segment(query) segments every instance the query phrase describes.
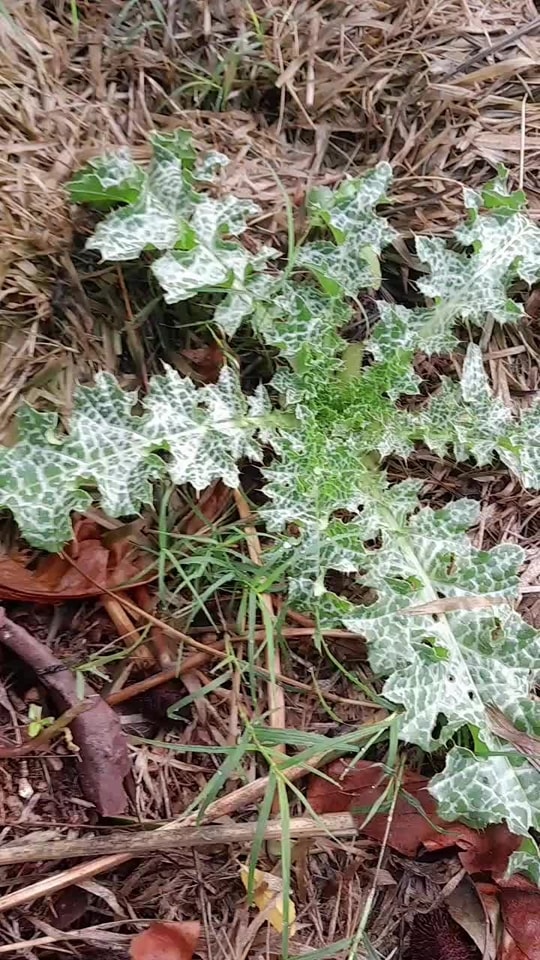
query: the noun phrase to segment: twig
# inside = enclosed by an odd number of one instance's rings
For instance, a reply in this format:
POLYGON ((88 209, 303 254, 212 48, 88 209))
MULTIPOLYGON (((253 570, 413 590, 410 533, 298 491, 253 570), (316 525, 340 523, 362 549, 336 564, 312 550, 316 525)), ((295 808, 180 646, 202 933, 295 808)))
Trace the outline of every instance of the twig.
POLYGON ((142 641, 140 635, 124 609, 118 598, 111 597, 107 595, 103 595, 100 599, 103 607, 114 625, 118 631, 120 638, 126 647, 136 646, 132 657, 137 661, 143 661, 151 664, 155 659, 151 654, 148 648, 142 641))
POLYGON ((533 34, 540 29, 540 17, 533 18, 533 20, 523 24, 515 30, 503 37, 494 44, 485 46, 470 56, 460 64, 443 74, 437 81, 439 83, 448 81, 459 73, 467 69, 486 57, 503 49, 526 34, 533 34))
MULTIPOLYGON (((26 887, 0 897, 0 913, 31 902, 39 897, 51 895, 84 879, 88 879, 132 860, 131 854, 115 854, 99 858, 47 877, 26 887)), ((205 810, 202 820, 207 822, 228 816, 260 800, 268 788, 269 776, 263 776, 212 802, 205 810)), ((286 772, 287 780, 293 782, 305 774, 307 769, 312 770, 317 768, 327 761, 331 753, 326 752, 310 758, 306 766, 299 764, 288 768, 286 772)), ((156 833, 167 832, 179 826, 195 826, 200 818, 197 811, 187 817, 180 818, 159 828, 156 833)))
MULTIPOLYGON (((161 629, 154 625, 151 628, 151 639, 156 658, 162 670, 173 665, 173 659, 165 635, 161 629)), ((133 592, 135 601, 139 604, 140 608, 144 610, 152 611, 153 598, 151 596, 147 585, 139 585, 134 588, 133 592)))
MULTIPOLYGON (((86 798, 91 801, 103 816, 113 816, 125 811, 128 800, 122 781, 129 770, 129 758, 126 739, 122 732, 119 719, 111 708, 96 694, 92 707, 75 718, 72 723, 73 738, 80 751, 79 779, 86 798)), ((50 691, 62 711, 75 706, 81 700, 73 675, 45 646, 22 627, 6 618, 4 610, 0 607, 0 642, 9 648, 21 659, 30 665, 50 691)))
MULTIPOLYGON (((210 658, 210 654, 200 653, 194 653, 185 658, 178 667, 172 667, 129 685, 120 690, 105 697, 106 702, 113 706, 130 700, 145 693, 149 690, 168 682, 204 665, 210 658)), ((380 710, 380 705, 369 700, 349 698, 329 692, 324 691, 323 695, 325 700, 332 702, 380 710)), ((305 692, 314 694, 313 688, 309 685, 280 673, 274 676, 279 682, 305 692)), ((221 658, 225 649, 225 643, 216 641, 213 653, 213 657, 217 659, 221 658)), ((258 666, 257 671, 267 678, 270 671, 258 666)), ((241 642, 245 638, 233 636, 229 638, 229 642, 241 642)))
MULTIPOLYGON (((0 852, 0 866, 19 863, 50 861, 80 857, 91 857, 96 854, 115 853, 141 857, 162 851, 173 852, 177 849, 200 847, 210 845, 249 844, 261 828, 257 821, 239 824, 229 823, 201 827, 177 826, 165 833, 157 829, 135 833, 117 832, 109 836, 34 842, 5 845, 0 852)), ((288 830, 292 838, 329 836, 337 837, 354 836, 357 831, 357 822, 350 813, 328 815, 315 820, 311 817, 291 818, 288 830)), ((264 837, 268 840, 280 840, 283 830, 281 820, 270 820, 265 824, 264 837)))

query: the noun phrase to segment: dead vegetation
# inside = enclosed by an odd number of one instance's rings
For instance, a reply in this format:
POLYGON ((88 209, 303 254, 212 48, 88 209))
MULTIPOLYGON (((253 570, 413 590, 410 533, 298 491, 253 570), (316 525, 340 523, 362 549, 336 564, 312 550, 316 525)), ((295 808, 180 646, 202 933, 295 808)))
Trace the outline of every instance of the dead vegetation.
MULTIPOLYGON (((332 184, 385 158, 395 165, 396 224, 407 231, 448 232, 462 212, 462 184, 477 186, 503 161, 527 193, 533 215, 539 216, 540 114, 540 18, 533 0, 376 0, 372 2, 237 0, 117 0, 108 4, 62 0, 7 0, 0 4, 0 181, 4 203, 0 215, 0 432, 9 438, 12 414, 22 399, 68 413, 75 383, 106 367, 129 385, 137 384, 165 358, 183 370, 197 370, 196 352, 208 345, 190 330, 179 340, 174 312, 157 303, 145 313, 151 293, 136 271, 101 265, 82 251, 88 221, 68 205, 63 183, 86 159, 128 143, 137 159, 147 157, 147 131, 187 127, 201 144, 230 155, 227 188, 262 204, 261 235, 286 234, 284 190, 298 209, 313 184, 332 184)), ((122 714, 122 729, 131 735, 129 804, 118 827, 177 819, 206 788, 226 749, 238 741, 242 717, 255 715, 240 663, 252 638, 238 627, 239 592, 228 581, 202 601, 193 582, 206 558, 205 534, 221 539, 216 572, 234 562, 245 577, 253 574, 252 540, 239 508, 213 490, 214 501, 198 507, 177 493, 170 502, 170 526, 194 537, 194 543, 179 542, 175 576, 159 583, 161 604, 155 607, 144 593, 128 592, 123 603, 97 603, 94 592, 61 594, 62 605, 36 607, 36 556, 21 555, 15 596, 12 578, 10 614, 67 665, 84 665, 89 679, 122 714), (208 692, 214 662, 231 666, 226 682, 208 692), (174 722, 166 718, 170 703, 188 697, 182 713, 174 722), (176 656, 184 656, 180 679, 174 681, 176 656), (135 642, 139 648, 129 660, 124 651, 135 642), (20 576, 32 579, 25 597, 20 576), (183 548, 196 556, 186 567, 183 548), (176 741, 178 754, 160 744, 176 741)), ((100 866, 91 861, 0 866, 0 956, 126 957, 131 935, 148 920, 202 919, 202 956, 251 958, 280 955, 281 937, 248 912, 236 858, 245 859, 245 847, 192 847, 133 861, 116 853, 100 866)), ((377 897, 369 943, 385 957, 404 945, 416 904, 433 896, 461 869, 456 858, 446 860, 443 873, 390 851, 378 866, 379 843, 357 836, 345 842, 326 839, 296 845, 294 872, 299 928, 290 949, 300 955, 355 936, 372 889, 377 897)), ((31 841, 82 840, 109 835, 79 784, 76 752, 44 731, 32 755, 9 759, 1 775, 0 796, 3 845, 20 842, 31 827, 31 841)), ((432 502, 470 493, 484 502, 478 545, 516 539, 526 546, 530 562, 523 579, 524 610, 531 623, 538 623, 538 497, 525 493, 503 472, 456 468, 419 451, 413 466, 432 502)), ((310 734, 338 737, 380 718, 352 684, 312 650, 313 624, 288 620, 279 678, 288 727, 310 734)), ((531 300, 527 324, 486 337, 495 388, 514 403, 525 403, 538 389, 539 344, 536 303, 531 300)), ((20 749, 30 701, 51 705, 35 667, 24 672, 4 654, 0 698, 3 742, 20 749)), ((262 755, 246 754, 229 776, 223 800, 212 799, 206 815, 252 824, 268 783, 262 755)), ((117 535, 154 563, 160 522, 154 513, 144 529, 126 529, 97 515, 100 539, 117 535)), ((362 644, 344 633, 328 639, 335 653, 365 681, 362 644)), ((256 677, 258 696, 264 701, 268 664, 256 677)), ((409 267, 406 248, 396 273, 405 285, 409 267)), ((260 611, 253 629, 263 631, 260 611)))

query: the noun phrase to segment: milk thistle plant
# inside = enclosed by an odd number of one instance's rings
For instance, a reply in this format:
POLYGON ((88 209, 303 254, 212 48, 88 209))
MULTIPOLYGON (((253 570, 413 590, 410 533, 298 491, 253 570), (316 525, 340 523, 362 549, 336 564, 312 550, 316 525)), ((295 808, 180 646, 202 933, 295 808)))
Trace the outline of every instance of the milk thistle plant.
POLYGON ((388 218, 379 215, 393 179, 390 165, 381 163, 363 177, 345 180, 336 190, 316 189, 308 199, 309 239, 292 249, 283 270, 280 252, 267 246, 252 254, 240 239, 257 206, 231 196, 218 198, 209 185, 227 159, 216 153, 199 160, 186 132, 152 136, 154 156, 147 170, 136 164, 126 151, 91 162, 69 184, 72 199, 99 207, 106 213, 86 245, 107 260, 126 261, 145 256, 168 304, 211 293, 215 307, 210 322, 219 336, 229 338, 244 326, 276 355, 274 379, 246 395, 235 364, 224 365, 217 383, 198 387, 169 366, 152 378, 146 396, 123 391, 113 376, 102 371, 93 385, 78 387, 68 434, 60 431, 55 414, 21 406, 16 445, 0 449, 0 503, 11 512, 29 544, 57 552, 71 536, 71 515, 97 501, 111 517, 131 516, 152 500, 152 482, 161 478, 202 491, 217 478, 236 488, 242 461, 260 462, 266 500, 257 517, 273 540, 265 563, 279 565, 292 608, 308 611, 321 628, 345 627, 365 636, 373 674, 384 679, 383 696, 400 710, 400 738, 427 751, 447 751, 444 768, 429 785, 445 820, 462 819, 480 828, 503 821, 524 840, 509 867, 540 881, 540 860, 534 832, 540 831, 540 773, 525 755, 493 732, 492 708, 497 708, 521 732, 540 734, 540 708, 532 690, 540 661, 540 635, 514 611, 523 549, 507 542, 488 550, 475 549, 467 533, 479 516, 479 502, 460 498, 439 509, 419 505, 420 481, 390 482, 385 465, 391 455, 406 460, 417 445, 481 465, 503 462, 526 488, 540 488, 540 404, 516 414, 491 392, 477 339, 488 318, 502 324, 519 322, 524 308, 512 295, 518 281, 529 285, 540 278, 540 231, 527 216, 523 192, 510 192, 504 169, 481 193, 464 189, 465 220, 450 240, 418 235, 415 252, 423 271, 415 284, 425 302, 413 308, 379 299, 375 327, 363 345, 343 339, 360 292, 381 288, 380 253, 398 237, 388 218), (420 392, 416 354, 463 354, 460 380, 443 377, 439 389, 423 402, 406 402, 420 392), (353 576, 377 598, 364 606, 331 590, 336 571, 353 576), (466 330, 470 340, 464 349, 457 334, 466 330))

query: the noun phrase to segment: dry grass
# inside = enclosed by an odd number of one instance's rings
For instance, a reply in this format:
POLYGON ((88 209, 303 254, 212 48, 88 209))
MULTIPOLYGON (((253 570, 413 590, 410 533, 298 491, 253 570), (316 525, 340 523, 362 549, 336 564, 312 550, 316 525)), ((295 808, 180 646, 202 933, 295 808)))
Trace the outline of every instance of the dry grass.
POLYGON ((4 200, 0 214, 0 411, 6 422, 21 395, 36 403, 42 398, 62 411, 69 409, 76 378, 87 380, 100 367, 120 372, 125 349, 138 376, 154 344, 145 349, 137 332, 126 333, 130 314, 115 269, 97 270, 95 260, 73 261, 74 222, 76 248, 85 230, 68 206, 63 183, 90 156, 128 142, 138 157, 147 155, 146 133, 150 128, 183 126, 192 130, 201 146, 214 146, 232 157, 227 189, 260 201, 266 213, 260 229, 274 236, 284 230, 284 205, 279 180, 297 204, 314 183, 332 183, 383 158, 392 160, 396 171, 394 223, 405 231, 446 232, 462 213, 461 182, 473 186, 489 178, 498 161, 508 164, 514 184, 523 180, 534 216, 540 209, 537 170, 540 162, 539 23, 533 0, 379 0, 364 4, 307 0, 239 2, 120 0, 106 4, 60 0, 4 0, 0 12, 0 188, 4 200), (96 275, 106 298, 97 303, 80 271, 96 275))
POLYGON ((51 278, 56 268, 56 257, 72 245, 72 223, 62 184, 85 158, 123 143, 142 145, 146 131, 156 126, 189 126, 203 143, 211 143, 232 155, 231 186, 241 193, 259 196, 269 214, 283 207, 272 169, 298 200, 318 177, 329 181, 385 158, 393 161, 397 175, 398 218, 407 229, 445 231, 461 212, 460 181, 472 185, 488 178, 495 163, 506 162, 516 182, 523 178, 534 212, 540 208, 537 174, 540 155, 540 105, 538 101, 539 21, 533 0, 379 0, 360 5, 340 0, 292 0, 288 5, 262 0, 249 4, 230 2, 116 2, 101 6, 89 0, 76 4, 79 20, 74 22, 70 2, 6 1, 0 14, 1 138, 0 182, 5 200, 0 227, 1 316, 48 317, 51 278))

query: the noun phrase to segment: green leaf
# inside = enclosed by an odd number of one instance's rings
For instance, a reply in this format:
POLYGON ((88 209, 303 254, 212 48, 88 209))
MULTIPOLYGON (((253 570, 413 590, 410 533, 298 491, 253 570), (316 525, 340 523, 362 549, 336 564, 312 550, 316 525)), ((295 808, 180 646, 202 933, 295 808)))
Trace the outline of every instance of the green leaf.
MULTIPOLYGON (((371 470, 362 471, 360 462, 356 483, 355 498, 349 506, 356 515, 354 519, 346 523, 338 519, 327 519, 331 512, 331 505, 320 500, 311 503, 311 517, 319 512, 319 523, 309 518, 306 501, 287 518, 294 523, 296 534, 285 538, 268 556, 267 561, 285 565, 289 583, 289 598, 296 608, 317 611, 319 622, 329 626, 338 626, 344 618, 354 616, 358 610, 353 604, 329 591, 326 581, 330 570, 351 574, 358 572, 368 564, 370 555, 366 543, 378 537, 385 521, 379 505, 383 502, 394 510, 396 515, 405 517, 416 504, 419 485, 418 481, 409 480, 390 487, 383 473, 374 476, 371 470)), ((272 523, 275 516, 271 507, 267 513, 272 523)), ((313 489, 319 491, 318 483, 313 489)))
POLYGON ((505 433, 499 437, 496 449, 504 463, 515 472, 525 487, 536 489, 540 488, 540 405, 538 401, 531 409, 523 413, 518 421, 509 426, 505 433))
POLYGON ((159 164, 175 160, 180 162, 183 169, 192 170, 197 159, 197 155, 193 145, 191 132, 180 128, 170 132, 151 132, 149 139, 153 149, 155 161, 159 164))
POLYGON ((277 349, 282 357, 293 363, 308 347, 310 354, 323 355, 329 359, 345 349, 345 343, 337 334, 351 319, 351 310, 341 299, 328 296, 312 284, 291 282, 281 276, 275 277, 256 275, 248 283, 244 291, 233 291, 218 307, 214 318, 228 335, 235 333, 242 321, 249 320, 253 330, 265 343, 277 349))
POLYGON ((72 537, 71 512, 85 513, 93 500, 88 492, 82 489, 82 481, 79 474, 80 458, 57 433, 57 415, 50 413, 40 413, 25 405, 20 408, 17 419, 18 443, 12 448, 0 448, 0 506, 11 511, 23 535, 35 547, 56 552, 72 537))
POLYGON ((440 816, 449 821, 460 820, 482 829, 492 823, 507 822, 510 832, 527 837, 530 828, 540 829, 540 773, 524 759, 513 752, 479 758, 464 748, 454 747, 447 756, 445 769, 431 780, 429 791, 438 799, 440 816))
MULTIPOLYGON (((381 242, 381 236, 387 236, 388 225, 376 219, 373 212, 375 207, 385 200, 392 180, 392 168, 388 163, 382 162, 361 178, 346 179, 334 190, 326 188, 312 190, 308 199, 308 209, 311 224, 315 226, 328 226, 337 242, 342 242, 349 235, 361 229, 365 238, 364 243, 376 249, 381 242)), ((394 231, 390 230, 392 237, 396 236, 394 231)))
POLYGON ((392 175, 390 165, 382 163, 363 178, 345 181, 336 191, 318 190, 311 195, 309 207, 312 224, 328 226, 335 242, 317 241, 303 245, 296 253, 295 266, 312 272, 326 293, 332 296, 344 295, 355 297, 362 288, 378 288, 380 284, 380 270, 378 258, 383 248, 393 241, 397 234, 385 220, 377 216, 374 208, 385 197, 392 175))
POLYGON ((168 368, 164 375, 153 378, 140 415, 132 413, 138 395, 123 392, 111 374, 99 373, 94 387, 78 387, 68 437, 58 433, 56 416, 23 406, 18 415, 18 442, 11 448, 0 448, 0 505, 10 510, 27 540, 36 547, 57 552, 72 535, 70 512, 85 512, 95 497, 88 490, 97 490, 103 509, 113 516, 132 515, 152 499, 151 481, 167 474, 176 483, 189 482, 199 491, 217 478, 232 486, 238 485, 238 461, 244 457, 260 460, 261 450, 255 438, 259 425, 263 427, 268 404, 262 387, 251 399, 243 397, 236 374, 225 366, 217 383, 198 390, 189 379, 168 368), (160 456, 168 453, 168 463, 160 456))
POLYGON ((99 209, 108 209, 118 203, 132 203, 138 199, 144 182, 143 170, 135 164, 128 150, 124 149, 112 155, 108 155, 92 160, 73 177, 66 185, 72 203, 88 203, 99 209))
POLYGON ((517 213, 524 209, 528 203, 524 190, 510 191, 508 185, 508 170, 501 164, 496 177, 485 185, 480 193, 468 189, 464 190, 466 206, 471 210, 473 220, 476 212, 482 208, 492 211, 496 217, 504 219, 517 213))
POLYGON ((512 854, 509 859, 506 874, 506 878, 516 873, 520 873, 526 876, 534 883, 540 887, 540 851, 537 843, 531 836, 522 841, 520 849, 512 854))
POLYGON ((377 360, 390 360, 397 350, 408 351, 421 351, 428 355, 451 353, 459 343, 453 332, 456 317, 441 310, 429 310, 425 308, 410 309, 403 306, 379 301, 377 305, 379 313, 379 320, 367 345, 377 360))
MULTIPOLYGON (((165 199, 159 198, 164 184, 159 184, 156 177, 152 182, 148 176, 140 196, 134 203, 113 212, 97 226, 93 235, 86 241, 86 248, 99 251, 103 260, 122 261, 137 259, 143 251, 149 249, 164 250, 174 246, 180 234, 180 225, 174 210, 176 202, 169 207, 165 199)), ((184 193, 178 193, 175 200, 179 203, 184 193)))
POLYGON ((442 457, 451 445, 457 460, 463 460, 472 455, 482 465, 491 462, 495 454, 517 475, 526 487, 540 488, 540 406, 538 402, 530 409, 513 418, 512 413, 501 400, 493 396, 484 369, 480 349, 471 343, 467 350, 460 384, 456 384, 448 378, 444 378, 440 392, 417 418, 417 435, 442 457))
POLYGON ((261 386, 252 401, 243 395, 237 374, 227 367, 223 367, 217 383, 197 389, 189 378, 182 378, 170 367, 164 375, 153 377, 145 405, 144 431, 157 447, 168 450, 170 457, 166 470, 175 484, 190 483, 197 490, 203 490, 218 478, 231 487, 237 487, 239 483, 238 463, 244 456, 255 461, 261 458, 260 445, 252 438, 258 426, 257 416, 264 417, 264 391, 261 386), (262 401, 263 411, 259 405, 262 401))
POLYGON ((223 169, 229 164, 229 158, 219 152, 215 151, 207 154, 200 163, 196 165, 193 176, 198 182, 212 183, 223 169))
POLYGON ((454 232, 455 237, 464 248, 472 248, 472 252, 456 252, 440 238, 417 237, 416 244, 418 257, 430 267, 430 278, 418 280, 418 287, 427 296, 433 298, 441 305, 440 309, 456 318, 468 319, 480 326, 488 313, 501 323, 514 321, 523 315, 523 306, 508 298, 507 292, 509 285, 518 278, 532 284, 540 278, 540 229, 522 213, 515 213, 511 216, 496 216, 478 215, 454 232))
POLYGON ((262 266, 266 257, 271 255, 271 251, 264 251, 261 260, 257 263, 247 249, 236 243, 223 240, 224 234, 239 235, 246 229, 246 217, 255 214, 258 209, 255 204, 229 197, 221 202, 205 196, 197 205, 190 222, 193 239, 188 249, 171 251, 153 262, 151 269, 164 291, 164 299, 168 304, 191 298, 200 290, 236 286, 244 289, 249 272, 256 266, 262 266))
POLYGON ((493 703, 523 729, 531 724, 528 699, 532 672, 540 657, 540 636, 515 613, 507 602, 517 595, 518 571, 524 555, 520 548, 506 543, 486 552, 475 549, 464 532, 478 516, 478 503, 462 499, 437 512, 426 508, 413 515, 407 523, 397 523, 393 515, 382 534, 382 547, 371 552, 365 562, 362 583, 376 590, 379 598, 369 607, 361 607, 344 621, 348 628, 367 636, 370 662, 375 672, 387 676, 383 695, 405 707, 401 737, 428 750, 446 742, 463 724, 475 725, 486 743, 492 738, 486 706, 493 703), (440 613, 408 613, 409 609, 440 602, 441 598, 464 598, 463 603, 451 604, 440 613))
POLYGON ((102 259, 117 260, 134 260, 146 249, 166 250, 173 247, 184 232, 183 220, 189 216, 198 198, 192 188, 193 178, 191 172, 196 156, 192 146, 191 136, 187 131, 179 130, 169 134, 154 134, 149 137, 155 154, 147 172, 135 167, 138 189, 128 205, 111 213, 98 224, 94 233, 87 241, 86 248, 100 251, 102 259))
POLYGON ((480 349, 475 344, 470 344, 465 358, 460 384, 444 377, 440 391, 418 418, 419 433, 426 444, 443 457, 450 445, 457 459, 464 460, 472 455, 480 465, 491 462, 499 440, 507 431, 512 422, 511 412, 500 399, 493 398, 485 372, 480 349))

